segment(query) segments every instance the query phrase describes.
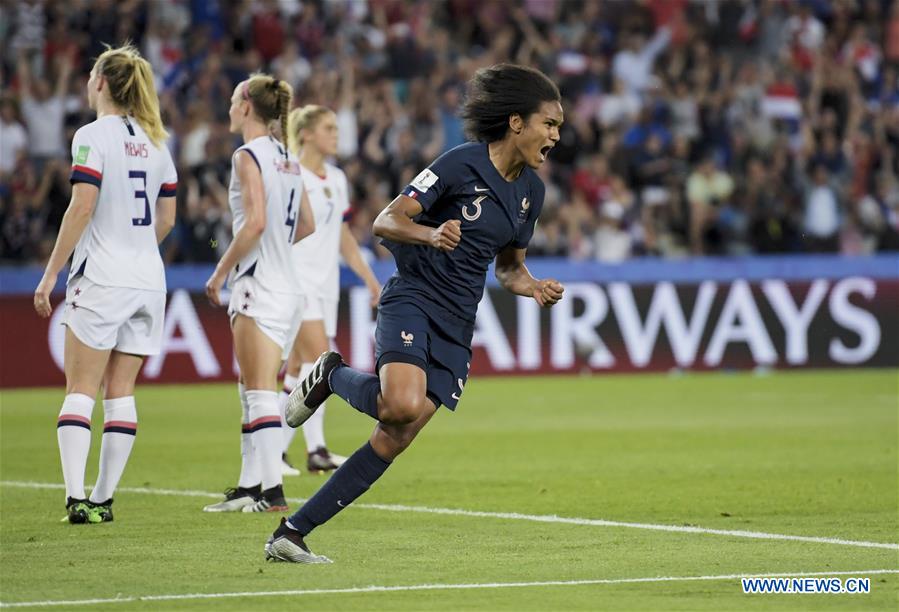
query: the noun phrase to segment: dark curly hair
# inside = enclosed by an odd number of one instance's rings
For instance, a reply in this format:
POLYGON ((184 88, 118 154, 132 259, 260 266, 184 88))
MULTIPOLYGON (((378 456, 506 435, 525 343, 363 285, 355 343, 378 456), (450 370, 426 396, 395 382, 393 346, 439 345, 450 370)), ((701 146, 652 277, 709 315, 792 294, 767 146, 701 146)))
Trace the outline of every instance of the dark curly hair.
POLYGON ((509 116, 517 114, 526 121, 545 102, 560 101, 561 97, 557 86, 548 77, 538 70, 525 66, 510 64, 498 64, 477 71, 469 83, 466 99, 460 114, 463 122, 466 134, 472 140, 489 143, 501 140, 505 137, 509 126, 509 116))

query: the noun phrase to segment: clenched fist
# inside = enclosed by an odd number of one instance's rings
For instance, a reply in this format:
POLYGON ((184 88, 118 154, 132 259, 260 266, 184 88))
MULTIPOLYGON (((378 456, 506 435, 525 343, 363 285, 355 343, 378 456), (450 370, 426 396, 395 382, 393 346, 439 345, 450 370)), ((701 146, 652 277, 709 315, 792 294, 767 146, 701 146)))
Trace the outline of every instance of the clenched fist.
POLYGON ((554 279, 537 280, 536 286, 533 292, 533 297, 541 307, 550 307, 557 303, 562 297, 564 289, 563 285, 554 279))
POLYGON ((435 229, 431 230, 430 242, 430 246, 446 252, 452 252, 458 245, 461 239, 461 220, 450 220, 445 222, 435 229))

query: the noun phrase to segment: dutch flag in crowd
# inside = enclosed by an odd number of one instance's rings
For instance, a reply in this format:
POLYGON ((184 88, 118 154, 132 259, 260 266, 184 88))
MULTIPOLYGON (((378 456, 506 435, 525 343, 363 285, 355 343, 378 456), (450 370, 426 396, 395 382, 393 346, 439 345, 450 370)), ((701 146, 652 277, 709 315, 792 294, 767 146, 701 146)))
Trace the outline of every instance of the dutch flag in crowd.
POLYGON ((762 102, 762 111, 764 115, 785 125, 793 143, 797 144, 800 131, 800 122, 802 110, 797 89, 792 83, 782 83, 774 83, 768 87, 762 102))
POLYGON ((773 119, 778 119, 790 121, 793 120, 798 121, 801 115, 801 107, 798 92, 795 86, 790 83, 773 83, 767 90, 763 102, 762 110, 765 115, 773 119))

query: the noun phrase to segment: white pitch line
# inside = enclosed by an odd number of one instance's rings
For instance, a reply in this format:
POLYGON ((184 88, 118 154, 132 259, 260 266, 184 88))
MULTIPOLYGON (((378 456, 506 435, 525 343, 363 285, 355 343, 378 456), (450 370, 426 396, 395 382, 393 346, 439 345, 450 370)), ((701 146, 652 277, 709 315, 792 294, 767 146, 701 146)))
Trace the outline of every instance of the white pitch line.
MULTIPOLYGON (((492 512, 420 506, 355 503, 350 507, 354 508, 396 512, 408 512, 455 516, 562 524, 637 529, 667 532, 701 534, 756 539, 790 541, 869 548, 899 550, 899 544, 842 539, 838 538, 769 533, 764 532, 705 528, 701 527, 627 522, 571 517, 561 517, 554 515, 533 515, 517 513, 492 512)), ((128 493, 216 498, 222 497, 220 493, 192 490, 160 489, 136 487, 122 487, 117 490, 128 493)), ((14 481, 0 481, 0 486, 39 489, 64 489, 63 484, 14 481)), ((304 503, 304 498, 288 498, 293 503, 304 503)))
POLYGON ((0 602, 0 608, 90 605, 137 602, 238 598, 243 597, 296 596, 444 590, 460 590, 605 585, 649 583, 778 578, 800 578, 820 576, 836 576, 847 575, 859 577, 882 574, 899 574, 898 569, 875 569, 871 570, 760 574, 739 574, 696 576, 673 576, 611 579, 590 579, 584 580, 487 583, 439 584, 353 587, 349 588, 205 593, 153 595, 100 599, 29 601, 23 602, 0 602))

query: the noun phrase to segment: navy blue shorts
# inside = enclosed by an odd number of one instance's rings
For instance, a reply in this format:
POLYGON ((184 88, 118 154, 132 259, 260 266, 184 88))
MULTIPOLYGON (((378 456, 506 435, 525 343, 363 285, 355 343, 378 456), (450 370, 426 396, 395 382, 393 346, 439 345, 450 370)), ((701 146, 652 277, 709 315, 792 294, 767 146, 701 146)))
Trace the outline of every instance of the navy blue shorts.
POLYGON ((458 324, 445 318, 428 314, 426 307, 416 301, 406 298, 393 296, 379 304, 375 336, 376 372, 385 364, 398 362, 416 365, 425 371, 427 378, 427 395, 439 408, 441 404, 454 411, 468 377, 471 358, 471 339, 474 328, 463 323, 458 324))

